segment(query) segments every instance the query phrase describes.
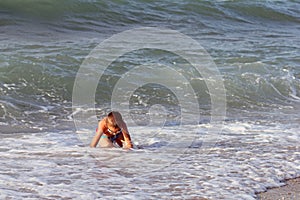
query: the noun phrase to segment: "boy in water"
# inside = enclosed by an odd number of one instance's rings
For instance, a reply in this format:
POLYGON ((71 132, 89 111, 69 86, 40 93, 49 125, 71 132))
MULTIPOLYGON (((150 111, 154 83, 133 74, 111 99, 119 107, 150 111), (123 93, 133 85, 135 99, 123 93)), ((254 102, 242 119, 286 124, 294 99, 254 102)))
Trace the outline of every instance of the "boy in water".
POLYGON ((99 121, 97 130, 95 135, 91 142, 90 147, 96 147, 99 141, 100 148, 101 147, 114 147, 114 143, 121 147, 126 148, 133 148, 133 147, 129 133, 126 124, 122 118, 121 114, 118 112, 110 112, 107 117, 106 117, 100 121, 99 121))

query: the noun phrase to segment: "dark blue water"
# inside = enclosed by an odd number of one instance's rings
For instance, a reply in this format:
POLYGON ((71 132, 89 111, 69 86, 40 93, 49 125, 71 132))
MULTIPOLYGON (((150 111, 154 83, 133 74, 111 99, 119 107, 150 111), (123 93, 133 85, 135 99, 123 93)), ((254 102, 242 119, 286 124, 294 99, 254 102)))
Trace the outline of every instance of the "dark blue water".
MULTIPOLYGON (((0 1, 1 26, 0 39, 1 43, 0 68, 0 119, 2 125, 44 128, 70 119, 72 114, 71 107, 73 85, 77 71, 88 53, 103 40, 123 31, 145 26, 166 28, 178 31, 194 39, 202 45, 213 59, 223 77, 226 89, 228 114, 232 116, 249 115, 262 116, 279 108, 289 113, 298 112, 300 83, 299 82, 299 21, 299 4, 295 1, 278 1, 274 2, 264 1, 245 2, 241 1, 218 1, 214 2, 206 1, 167 1, 163 3, 143 1, 111 1, 107 2, 97 1, 78 1, 0 1)), ((179 60, 167 52, 137 51, 113 63, 112 75, 117 76, 124 73, 124 66, 131 67, 150 60, 153 63, 172 63, 179 60)), ((99 109, 99 115, 110 109, 111 88, 105 86, 100 80, 95 100, 99 109)), ((209 113, 210 101, 209 96, 205 96, 205 85, 198 84, 198 91, 204 98, 198 101, 203 113, 209 113)), ((176 101, 166 101, 167 90, 162 89, 161 94, 157 95, 160 102, 170 110, 176 110, 176 101)), ((137 91, 138 95, 150 96, 151 90, 137 91)))

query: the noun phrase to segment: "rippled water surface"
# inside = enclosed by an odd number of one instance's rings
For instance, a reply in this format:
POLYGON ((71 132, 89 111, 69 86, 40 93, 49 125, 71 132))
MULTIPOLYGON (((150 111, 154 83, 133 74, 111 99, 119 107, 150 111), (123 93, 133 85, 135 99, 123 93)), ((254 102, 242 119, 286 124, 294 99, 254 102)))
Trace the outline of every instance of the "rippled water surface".
MULTIPOLYGON (((0 4, 0 159, 0 199, 113 199, 196 199, 202 197, 212 199, 256 199, 255 193, 273 187, 282 185, 282 180, 300 176, 299 136, 300 110, 300 70, 299 66, 300 4, 296 1, 175 1, 154 2, 144 1, 89 1, 85 0, 65 1, 52 0, 32 1, 2 0, 0 4), (96 107, 72 107, 72 96, 76 76, 85 59, 96 46, 118 33, 140 27, 152 27, 175 30, 191 38, 202 46, 215 64, 220 74, 226 93, 226 116, 217 124, 212 123, 214 99, 217 95, 209 91, 206 80, 215 81, 201 76, 180 55, 160 49, 141 49, 127 53, 119 57, 107 67, 97 86, 92 104, 96 107), (90 115, 95 115, 100 119, 111 109, 113 92, 119 81, 131 71, 137 77, 124 82, 135 86, 135 90, 128 92, 128 112, 124 115, 135 145, 135 150, 89 148, 88 144, 93 136, 98 121, 90 115), (162 77, 165 82, 175 77, 172 73, 161 73, 161 69, 166 66, 175 71, 187 81, 173 88, 183 91, 186 85, 194 89, 183 94, 185 107, 173 90, 155 82, 142 82, 152 77, 162 77), (80 130, 74 125, 74 117, 83 116, 78 123, 86 125, 80 130), (133 71, 140 65, 151 66, 150 71, 133 71), (181 123, 183 112, 194 123, 181 123), (193 109, 196 101, 199 105, 199 112, 193 109), (221 130, 213 128, 223 125, 221 130)), ((109 59, 113 52, 108 49, 105 59, 109 59)), ((120 46, 128 45, 125 40, 120 46)), ((191 46, 190 53, 196 48, 191 46)))

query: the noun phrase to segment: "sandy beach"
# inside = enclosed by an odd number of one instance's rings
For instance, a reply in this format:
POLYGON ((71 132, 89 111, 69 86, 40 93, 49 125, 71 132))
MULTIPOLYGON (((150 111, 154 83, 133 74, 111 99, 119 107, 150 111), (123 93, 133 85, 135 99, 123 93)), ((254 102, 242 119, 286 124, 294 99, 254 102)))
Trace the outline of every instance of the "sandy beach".
POLYGON ((281 187, 269 189, 265 192, 259 193, 258 195, 258 199, 265 200, 296 200, 300 199, 300 176, 299 178, 287 180, 286 183, 286 185, 281 187))

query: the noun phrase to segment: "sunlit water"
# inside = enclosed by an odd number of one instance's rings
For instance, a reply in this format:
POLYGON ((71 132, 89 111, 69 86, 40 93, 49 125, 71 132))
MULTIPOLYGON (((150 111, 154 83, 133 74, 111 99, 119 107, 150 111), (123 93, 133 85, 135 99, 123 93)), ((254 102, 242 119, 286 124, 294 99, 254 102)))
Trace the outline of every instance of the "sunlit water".
POLYGON ((173 127, 160 129, 158 133, 156 127, 130 127, 135 146, 135 150, 89 148, 78 135, 71 132, 1 135, 1 171, 0 186, 2 199, 13 197, 23 198, 78 199, 182 199, 186 198, 190 199, 203 197, 211 199, 255 199, 255 193, 263 191, 267 188, 283 185, 282 180, 295 177, 300 175, 299 128, 295 126, 287 127, 283 129, 275 124, 267 125, 261 125, 239 122, 227 122, 224 126, 223 132, 210 140, 210 144, 203 145, 205 141, 202 136, 206 133, 210 125, 173 127), (163 138, 174 138, 169 140, 163 138))
MULTIPOLYGON (((299 134, 300 114, 300 69, 299 64, 300 28, 299 1, 195 1, 96 1, 84 0, 62 1, 49 0, 37 1, 11 1, 0 1, 0 192, 0 199, 198 199, 202 197, 212 199, 255 199, 255 193, 271 187, 284 185, 283 180, 300 176, 299 134), (142 27, 154 27, 175 30, 197 41, 209 54, 220 72, 226 91, 226 116, 222 131, 214 131, 214 124, 210 122, 212 92, 208 91, 206 85, 178 55, 158 49, 143 49, 121 56, 106 69, 107 75, 100 78, 95 96, 96 113, 91 109, 72 108, 72 96, 75 77, 85 58, 100 43, 120 32, 142 27), (88 144, 93 136, 97 121, 91 120, 91 113, 101 119, 111 108, 111 96, 116 83, 129 71, 140 65, 152 65, 154 77, 160 75, 164 79, 177 77, 155 69, 166 65, 186 76, 197 95, 200 112, 193 110, 193 95, 186 92, 184 102, 190 106, 183 109, 169 89, 154 84, 144 85, 140 78, 149 78, 149 72, 137 74, 138 79, 129 79, 136 86, 129 101, 131 121, 148 124, 150 111, 160 125, 146 126, 128 125, 135 146, 135 150, 89 148, 88 144), (189 115, 188 120, 197 121, 200 114, 200 125, 186 125, 178 127, 183 110, 189 115), (74 128, 74 116, 84 114, 79 124, 86 125, 81 131, 74 128)), ((84 92, 90 88, 81 88, 84 92)), ((185 84, 176 88, 184 88, 185 84)))

